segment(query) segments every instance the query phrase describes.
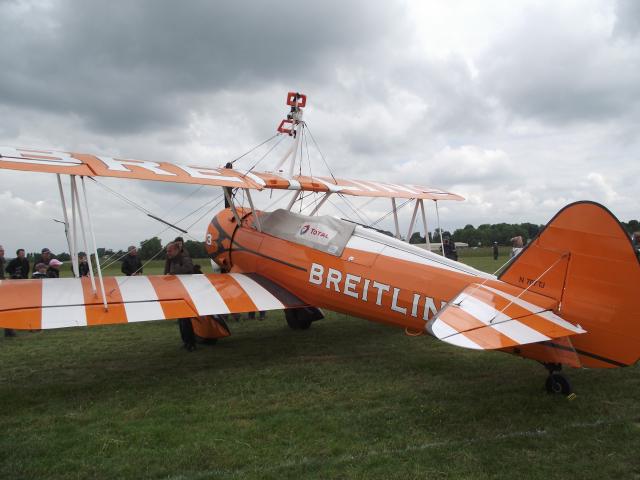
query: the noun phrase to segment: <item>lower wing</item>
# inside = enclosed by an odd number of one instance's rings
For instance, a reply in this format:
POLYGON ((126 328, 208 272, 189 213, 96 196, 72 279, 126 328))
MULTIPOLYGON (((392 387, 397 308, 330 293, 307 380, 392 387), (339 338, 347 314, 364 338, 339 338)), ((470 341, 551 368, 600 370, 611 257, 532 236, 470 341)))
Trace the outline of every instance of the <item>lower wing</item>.
POLYGON ((237 313, 306 307, 306 303, 274 283, 257 274, 244 274, 232 273, 200 275, 104 277, 106 309, 100 287, 94 292, 89 278, 74 278, 19 280, 0 280, 0 328, 29 329, 44 329, 126 323, 237 313))

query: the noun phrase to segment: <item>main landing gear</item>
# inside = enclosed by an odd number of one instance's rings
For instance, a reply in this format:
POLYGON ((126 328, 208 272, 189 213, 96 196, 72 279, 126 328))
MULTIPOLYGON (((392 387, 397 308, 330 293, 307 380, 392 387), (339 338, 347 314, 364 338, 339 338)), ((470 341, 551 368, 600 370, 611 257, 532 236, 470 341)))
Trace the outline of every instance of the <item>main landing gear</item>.
POLYGON ((303 307, 301 308, 288 309, 284 311, 286 320, 289 327, 294 330, 305 330, 309 328, 312 322, 322 319, 324 316, 321 310, 315 307, 303 307))
POLYGON ((544 366, 548 370, 549 374, 545 382, 545 388, 548 394, 560 394, 566 396, 569 400, 573 400, 576 396, 572 389, 569 379, 561 372, 562 366, 561 364, 553 363, 545 363, 544 366))

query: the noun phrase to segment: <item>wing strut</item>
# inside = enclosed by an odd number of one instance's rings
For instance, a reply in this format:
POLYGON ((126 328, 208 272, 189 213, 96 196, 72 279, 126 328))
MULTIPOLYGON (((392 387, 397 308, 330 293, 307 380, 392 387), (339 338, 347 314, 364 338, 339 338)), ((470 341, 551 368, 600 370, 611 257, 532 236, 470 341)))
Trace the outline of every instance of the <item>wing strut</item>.
POLYGON ((87 253, 91 288, 94 298, 98 296, 98 287, 100 288, 104 310, 108 312, 108 307, 103 278, 89 206, 84 176, 80 176, 83 198, 81 203, 77 179, 77 175, 69 175, 70 182, 69 186, 71 207, 71 225, 69 221, 68 208, 60 174, 56 174, 64 219, 65 233, 69 249, 74 277, 79 278, 78 245, 78 220, 84 248, 87 253), (96 270, 98 277, 97 284, 93 268, 92 253, 96 264, 96 270), (91 251, 87 240, 87 229, 91 239, 91 251), (84 215, 86 215, 87 224, 85 226, 84 215))

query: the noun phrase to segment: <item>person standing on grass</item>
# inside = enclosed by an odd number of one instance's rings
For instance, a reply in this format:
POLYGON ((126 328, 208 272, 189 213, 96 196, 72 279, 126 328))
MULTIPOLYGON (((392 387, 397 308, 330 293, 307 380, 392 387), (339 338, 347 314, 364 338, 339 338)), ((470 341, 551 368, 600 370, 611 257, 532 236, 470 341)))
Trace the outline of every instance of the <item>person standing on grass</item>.
MULTIPOLYGON (((165 267, 169 275, 188 274, 193 274, 193 263, 191 259, 188 255, 184 256, 179 244, 172 242, 166 246, 166 255, 167 259, 165 267)), ((196 349, 196 339, 192 323, 190 318, 179 318, 178 323, 181 337, 185 349, 190 352, 196 349)))
POLYGON ((121 270, 126 276, 141 275, 143 272, 143 267, 140 258, 138 257, 137 250, 135 246, 129 246, 127 255, 123 258, 121 270))
POLYGON ((499 250, 498 243, 494 241, 493 244, 492 250, 493 252, 493 256, 494 260, 497 260, 499 256, 499 250))
MULTIPOLYGON (((5 252, 4 248, 1 244, 0 247, 0 280, 4 280, 5 278, 5 261, 6 263, 5 256, 4 258, 5 252)), ((7 337, 11 337, 15 336, 15 333, 13 329, 4 329, 4 336, 7 337)))
POLYGON ((5 252, 4 248, 1 244, 0 247, 0 280, 6 279, 5 278, 5 256, 4 258, 5 252))
POLYGON ((26 257, 25 250, 23 249, 18 249, 16 252, 17 257, 10 261, 6 269, 6 273, 9 274, 11 279, 28 279, 29 275, 30 267, 29 262, 26 257))
MULTIPOLYGON (((182 257, 190 257, 189 253, 184 247, 184 238, 179 236, 174 239, 173 243, 179 252, 182 257)), ((169 274, 170 264, 170 259, 167 257, 165 261, 164 273, 165 275, 169 274)))
POLYGON ((523 249, 524 245, 524 241, 522 236, 518 235, 510 239, 510 240, 512 244, 512 250, 511 257, 514 257, 518 255, 523 249))
POLYGON ((86 253, 82 252, 81 251, 78 255, 79 263, 78 261, 79 275, 81 277, 85 277, 89 276, 89 266, 87 257, 86 253))

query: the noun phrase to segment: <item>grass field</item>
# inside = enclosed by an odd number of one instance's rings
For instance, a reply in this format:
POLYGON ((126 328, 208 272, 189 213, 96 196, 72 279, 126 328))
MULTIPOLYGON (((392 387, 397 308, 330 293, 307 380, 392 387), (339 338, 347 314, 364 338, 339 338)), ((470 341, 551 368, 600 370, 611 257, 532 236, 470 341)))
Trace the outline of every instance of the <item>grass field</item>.
MULTIPOLYGON (((407 337, 401 331, 333 313, 307 331, 289 331, 281 314, 271 314, 262 322, 243 319, 230 324, 233 335, 212 347, 201 346, 191 355, 180 349, 177 328, 173 322, 24 333, 13 339, 0 339, 0 479, 159 478, 177 479, 314 478, 404 479, 409 478, 515 478, 640 479, 640 367, 607 371, 569 370, 578 398, 572 401, 543 393, 544 369, 535 363, 499 353, 476 352, 452 347, 429 337, 407 337)), ((501 262, 479 256, 462 259, 493 272, 501 262)))

